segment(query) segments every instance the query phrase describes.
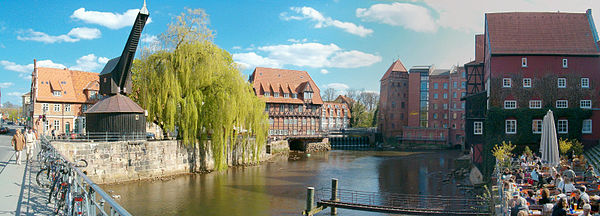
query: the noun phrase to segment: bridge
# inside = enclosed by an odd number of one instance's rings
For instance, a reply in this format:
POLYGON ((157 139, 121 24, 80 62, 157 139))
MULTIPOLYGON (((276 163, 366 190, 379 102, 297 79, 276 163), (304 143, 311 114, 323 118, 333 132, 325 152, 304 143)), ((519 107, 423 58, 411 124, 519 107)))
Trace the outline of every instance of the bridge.
POLYGON ((484 199, 447 196, 403 194, 374 192, 339 189, 337 186, 337 179, 332 179, 332 187, 315 189, 310 186, 307 190, 307 199, 306 208, 302 215, 310 216, 319 213, 327 208, 331 208, 331 214, 336 215, 338 208, 348 209, 361 211, 385 213, 411 215, 490 215, 489 201, 484 199))

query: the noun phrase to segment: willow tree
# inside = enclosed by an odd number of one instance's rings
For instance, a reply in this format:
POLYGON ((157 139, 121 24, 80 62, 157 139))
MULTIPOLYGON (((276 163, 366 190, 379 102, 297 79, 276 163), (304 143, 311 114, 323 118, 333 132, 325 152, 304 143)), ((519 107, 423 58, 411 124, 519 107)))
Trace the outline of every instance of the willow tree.
POLYGON ((258 153, 266 141, 268 125, 265 109, 265 103, 256 97, 251 86, 244 78, 230 54, 213 43, 212 31, 208 28, 208 17, 202 9, 187 9, 187 13, 177 16, 174 23, 169 24, 167 31, 161 35, 161 49, 145 50, 141 58, 135 61, 133 68, 133 98, 148 111, 148 120, 157 123, 162 129, 172 131, 177 129, 179 138, 187 145, 195 145, 199 143, 207 143, 198 141, 210 139, 210 146, 201 145, 200 148, 211 148, 215 159, 215 169, 220 170, 227 168, 226 158, 227 144, 236 145, 239 137, 246 138, 255 137, 255 141, 251 147, 255 162, 258 158, 258 153))

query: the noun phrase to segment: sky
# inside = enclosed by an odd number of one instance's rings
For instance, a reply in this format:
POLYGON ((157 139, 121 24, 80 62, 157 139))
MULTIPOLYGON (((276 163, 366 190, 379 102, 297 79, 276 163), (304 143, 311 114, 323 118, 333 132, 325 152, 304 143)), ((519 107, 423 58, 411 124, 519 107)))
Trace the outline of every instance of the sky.
MULTIPOLYGON (((214 43, 232 54, 234 60, 239 64, 243 74, 247 76, 258 66, 300 70, 307 71, 321 89, 333 88, 342 93, 350 88, 378 92, 380 78, 395 60, 400 59, 407 68, 419 65, 433 65, 437 68, 448 68, 466 63, 474 58, 474 35, 483 33, 485 13, 515 11, 554 11, 583 13, 590 8, 594 17, 600 17, 600 1, 592 0, 426 0, 394 1, 342 0, 316 0, 294 1, 290 0, 220 1, 183 1, 179 0, 163 1, 148 0, 147 7, 150 13, 150 19, 143 31, 140 47, 152 46, 156 43, 158 35, 164 32, 175 16, 190 8, 203 8, 209 16, 211 29, 215 31, 214 43)), ((0 4, 0 75, 1 102, 21 103, 21 95, 29 91, 34 58, 41 67, 67 68, 95 72, 100 72, 108 60, 121 54, 137 12, 143 4, 142 0, 63 1, 59 3, 48 1, 2 0, 0 4)))

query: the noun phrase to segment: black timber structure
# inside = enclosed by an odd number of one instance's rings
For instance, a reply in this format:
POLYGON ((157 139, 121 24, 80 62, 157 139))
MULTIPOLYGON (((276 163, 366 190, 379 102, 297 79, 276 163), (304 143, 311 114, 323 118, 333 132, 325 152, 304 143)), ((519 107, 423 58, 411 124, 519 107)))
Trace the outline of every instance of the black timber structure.
POLYGON ((114 58, 107 62, 104 68, 100 74, 100 93, 103 99, 101 100, 85 112, 87 123, 86 131, 89 138, 93 139, 118 140, 134 140, 145 139, 146 133, 145 123, 146 123, 145 111, 127 96, 130 93, 132 84, 130 69, 136 52, 141 33, 149 16, 145 0, 143 6, 138 13, 121 56, 114 58))

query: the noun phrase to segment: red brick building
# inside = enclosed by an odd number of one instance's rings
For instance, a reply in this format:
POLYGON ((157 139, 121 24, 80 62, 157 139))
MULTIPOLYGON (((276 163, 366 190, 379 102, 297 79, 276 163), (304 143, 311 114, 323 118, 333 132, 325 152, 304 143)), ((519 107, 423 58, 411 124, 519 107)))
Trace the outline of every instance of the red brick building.
POLYGON ((322 107, 321 124, 321 131, 335 130, 346 129, 349 125, 349 121, 351 117, 350 110, 348 104, 340 102, 324 102, 322 107))
POLYGON ((464 141, 464 103, 459 99, 465 95, 466 85, 466 76, 462 67, 456 67, 450 70, 446 69, 435 69, 431 66, 414 66, 408 72, 399 60, 392 64, 382 79, 380 88, 381 94, 380 101, 379 128, 387 140, 432 140, 453 145, 461 145, 464 141))
POLYGON ((321 109, 323 102, 321 98, 319 89, 306 71, 302 71, 270 68, 257 67, 254 71, 249 80, 252 84, 254 91, 258 97, 266 100, 266 109, 269 115, 269 136, 279 138, 296 137, 317 136, 321 136, 321 109))

